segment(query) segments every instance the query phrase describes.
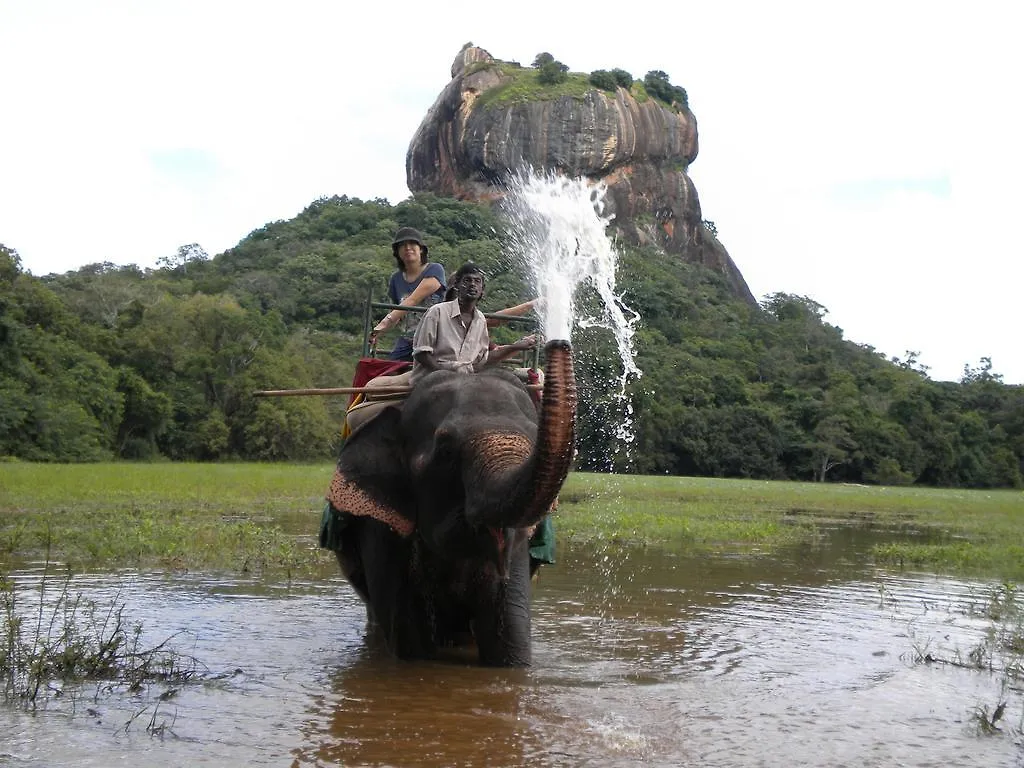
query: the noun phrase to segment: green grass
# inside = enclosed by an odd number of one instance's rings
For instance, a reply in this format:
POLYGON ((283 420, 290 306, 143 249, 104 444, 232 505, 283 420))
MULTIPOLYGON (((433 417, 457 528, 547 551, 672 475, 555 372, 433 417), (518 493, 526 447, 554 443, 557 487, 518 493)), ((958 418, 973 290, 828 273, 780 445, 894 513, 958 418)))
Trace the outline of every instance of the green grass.
MULTIPOLYGON (((503 83, 484 91, 473 105, 481 108, 498 107, 540 101, 548 101, 566 97, 582 100, 588 92, 593 91, 610 98, 614 98, 614 93, 604 91, 591 84, 587 73, 569 72, 567 80, 556 85, 541 83, 538 78, 539 69, 521 67, 507 62, 478 62, 467 69, 467 75, 485 69, 495 69, 502 75, 503 83)), ((637 103, 643 104, 651 98, 642 82, 635 80, 628 90, 637 103)), ((658 102, 666 109, 679 110, 663 102, 658 102)))
POLYGON ((80 567, 132 566, 293 573, 319 568, 332 559, 314 547, 319 514, 332 469, 331 465, 189 464, 106 464, 68 465, 11 463, 3 466, 0 481, 0 558, 34 558, 48 551, 52 557, 80 567))
POLYGON ((539 70, 530 68, 521 68, 500 62, 491 65, 501 73, 504 79, 502 84, 483 92, 474 105, 484 108, 539 101, 555 100, 566 96, 581 100, 588 91, 598 91, 595 87, 589 83, 589 75, 580 73, 568 73, 568 80, 553 86, 539 82, 538 78, 539 70))
MULTIPOLYGON (((294 573, 333 567, 333 559, 314 545, 324 496, 332 471, 331 464, 116 464, 60 465, 15 463, 0 466, 0 561, 38 557, 49 549, 53 558, 84 567, 106 568, 124 565, 294 573)), ((691 553, 768 552, 795 544, 813 545, 826 525, 868 525, 894 531, 891 542, 874 547, 878 562, 939 571, 965 572, 1016 581, 1024 580, 1024 494, 1019 491, 978 491, 663 477, 616 476, 572 473, 562 491, 556 522, 559 540, 577 542, 617 541, 642 546, 660 546, 691 553)))
POLYGON ((756 508, 726 481, 711 481, 688 478, 637 477, 573 474, 561 493, 557 520, 560 535, 584 541, 607 539, 646 545, 664 545, 691 550, 752 549, 768 548, 813 539, 816 535, 816 525, 787 521, 781 510, 756 508))
POLYGON ((893 541, 875 546, 872 554, 878 563, 930 570, 986 575, 1016 581, 1024 580, 1024 494, 1019 491, 985 491, 665 477, 610 476, 571 474, 562 494, 557 527, 561 535, 578 539, 611 538, 696 551, 764 551, 796 543, 814 543, 822 526, 867 525, 893 531, 893 541))
POLYGON ((635 80, 629 90, 634 99, 641 104, 646 102, 651 98, 642 82, 635 80))

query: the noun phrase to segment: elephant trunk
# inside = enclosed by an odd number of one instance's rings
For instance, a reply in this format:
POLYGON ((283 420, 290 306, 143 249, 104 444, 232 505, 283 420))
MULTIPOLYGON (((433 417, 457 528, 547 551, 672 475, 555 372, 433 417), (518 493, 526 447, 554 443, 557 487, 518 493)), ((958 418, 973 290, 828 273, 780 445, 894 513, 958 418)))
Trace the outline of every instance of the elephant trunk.
POLYGON ((467 515, 490 527, 524 528, 536 524, 551 508, 569 471, 574 454, 574 425, 577 397, 571 349, 569 341, 553 340, 546 345, 545 379, 542 406, 536 439, 532 447, 525 436, 514 434, 487 437, 485 441, 471 446, 474 482, 467 484, 467 515), (475 500, 473 490, 479 490, 480 496, 475 500))
POLYGON ((546 514, 555 500, 569 471, 574 454, 574 426, 577 403, 577 395, 571 349, 569 341, 557 340, 548 343, 545 348, 547 359, 542 407, 535 449, 535 469, 533 479, 533 495, 525 509, 518 527, 533 525, 546 514))

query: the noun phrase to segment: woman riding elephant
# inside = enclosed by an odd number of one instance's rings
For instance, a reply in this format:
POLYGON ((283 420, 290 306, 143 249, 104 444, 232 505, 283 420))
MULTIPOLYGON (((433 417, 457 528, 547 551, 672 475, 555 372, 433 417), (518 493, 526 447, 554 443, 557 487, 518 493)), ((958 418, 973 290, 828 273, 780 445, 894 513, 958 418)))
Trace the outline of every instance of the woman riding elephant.
MULTIPOLYGON (((442 265, 428 260, 428 247, 419 231, 410 227, 402 227, 396 232, 392 245, 392 252, 398 268, 391 276, 388 287, 388 296, 392 304, 406 306, 433 305, 445 299, 445 272, 442 265)), ((420 318, 419 314, 394 308, 372 330, 370 341, 375 347, 378 334, 398 325, 402 332, 395 342, 389 357, 393 360, 412 361, 412 339, 420 318)))

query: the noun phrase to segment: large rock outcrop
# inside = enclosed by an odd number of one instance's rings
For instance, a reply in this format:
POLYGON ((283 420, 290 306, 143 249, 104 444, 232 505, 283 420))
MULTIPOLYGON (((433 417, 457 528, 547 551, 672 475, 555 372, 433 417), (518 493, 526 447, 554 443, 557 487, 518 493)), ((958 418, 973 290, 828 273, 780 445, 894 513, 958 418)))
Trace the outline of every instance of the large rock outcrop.
POLYGON ((697 121, 685 105, 670 107, 651 97, 640 101, 622 86, 613 94, 592 87, 579 94, 554 98, 489 100, 484 96, 517 78, 516 65, 500 62, 481 48, 468 46, 459 53, 452 66, 452 78, 426 115, 410 144, 407 156, 407 180, 411 190, 473 200, 494 200, 502 194, 501 182, 510 171, 527 167, 602 180, 609 186, 608 203, 620 233, 636 244, 654 243, 692 263, 702 264, 723 273, 736 295, 755 303, 747 284, 723 246, 703 222, 697 192, 686 171, 698 154, 697 121))

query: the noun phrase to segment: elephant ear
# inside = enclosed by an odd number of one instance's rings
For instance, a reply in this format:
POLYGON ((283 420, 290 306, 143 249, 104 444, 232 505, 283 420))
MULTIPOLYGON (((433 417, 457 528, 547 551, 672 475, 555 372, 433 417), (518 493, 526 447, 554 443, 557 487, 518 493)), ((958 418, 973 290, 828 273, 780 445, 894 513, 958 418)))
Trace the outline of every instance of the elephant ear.
POLYGON ((401 536, 410 536, 415 526, 415 502, 403 452, 403 442, 400 430, 400 408, 389 407, 351 435, 342 448, 327 499, 340 512, 360 517, 370 517, 385 523, 401 536))

